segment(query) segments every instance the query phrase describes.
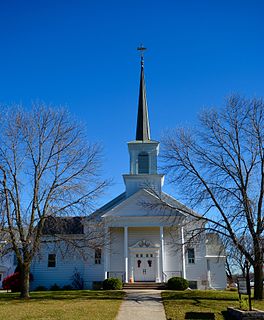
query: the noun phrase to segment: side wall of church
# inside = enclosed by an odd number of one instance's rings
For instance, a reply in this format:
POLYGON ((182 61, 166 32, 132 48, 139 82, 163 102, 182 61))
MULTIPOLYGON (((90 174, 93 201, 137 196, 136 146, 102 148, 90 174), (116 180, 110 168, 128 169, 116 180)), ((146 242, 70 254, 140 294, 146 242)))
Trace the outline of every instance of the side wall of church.
POLYGON ((98 273, 100 273, 102 279, 102 264, 94 266, 94 250, 86 250, 81 254, 74 248, 69 248, 68 246, 61 243, 59 246, 55 243, 51 243, 47 244, 42 244, 39 252, 34 259, 31 266, 31 272, 33 276, 33 280, 31 283, 31 290, 33 290, 39 286, 43 286, 48 289, 53 285, 56 284, 61 287, 68 285, 72 285, 73 280, 77 273, 83 279, 85 287, 89 287, 92 283, 89 278, 89 275, 92 274, 91 278, 96 278, 98 273), (50 267, 48 264, 48 260, 49 254, 56 254, 56 263, 54 267, 50 267), (89 272, 86 272, 87 268, 90 268, 89 272))

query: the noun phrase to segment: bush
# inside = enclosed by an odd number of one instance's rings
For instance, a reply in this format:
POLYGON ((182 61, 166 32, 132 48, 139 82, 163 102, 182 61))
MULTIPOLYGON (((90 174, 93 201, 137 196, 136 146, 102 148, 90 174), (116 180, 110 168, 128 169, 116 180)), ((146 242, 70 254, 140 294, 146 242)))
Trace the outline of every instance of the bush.
POLYGON ((168 280, 168 289, 173 290, 186 290, 188 288, 189 284, 189 282, 185 279, 181 277, 173 277, 168 280))
POLYGON ((39 285, 41 286, 37 286, 35 289, 35 291, 47 291, 47 288, 45 286, 39 285))
POLYGON ((21 287, 21 283, 20 274, 19 272, 16 272, 12 274, 3 279, 2 284, 3 289, 7 290, 11 290, 13 292, 19 292, 21 287))
POLYGON ((61 289, 60 286, 55 283, 56 284, 53 284, 50 288, 51 291, 59 291, 61 289))
POLYGON ((103 281, 103 289, 106 290, 121 290, 122 288, 122 283, 120 279, 116 278, 108 278, 103 281))
MULTIPOLYGON (((7 290, 11 290, 13 292, 20 292, 21 290, 21 277, 20 272, 16 272, 12 274, 3 279, 2 284, 3 289, 7 290)), ((31 273, 30 275, 30 281, 34 280, 33 279, 33 277, 31 273)))

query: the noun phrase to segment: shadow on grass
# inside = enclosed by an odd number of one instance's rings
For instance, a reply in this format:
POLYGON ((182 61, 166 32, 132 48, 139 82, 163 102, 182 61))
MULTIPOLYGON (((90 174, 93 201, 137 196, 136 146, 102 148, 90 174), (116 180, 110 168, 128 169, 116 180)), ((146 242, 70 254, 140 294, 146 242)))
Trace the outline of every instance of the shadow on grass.
POLYGON ((0 302, 9 301, 13 303, 14 301, 19 302, 23 302, 27 301, 31 302, 43 300, 122 300, 125 294, 121 291, 99 291, 79 290, 74 291, 59 291, 53 292, 55 291, 39 292, 30 292, 30 299, 26 300, 20 299, 19 293, 0 293, 0 302))
POLYGON ((215 318, 215 317, 214 313, 208 312, 187 312, 185 316, 185 319, 201 319, 199 320, 205 319, 214 320, 215 318))

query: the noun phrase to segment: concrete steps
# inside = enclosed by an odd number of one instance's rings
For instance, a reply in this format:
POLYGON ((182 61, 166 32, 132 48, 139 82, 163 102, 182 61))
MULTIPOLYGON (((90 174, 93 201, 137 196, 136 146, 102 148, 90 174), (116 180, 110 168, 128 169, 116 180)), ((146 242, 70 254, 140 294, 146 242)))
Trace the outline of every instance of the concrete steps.
POLYGON ((142 290, 162 290, 166 289, 166 287, 164 283, 146 282, 137 282, 133 283, 124 283, 123 285, 123 289, 142 290))

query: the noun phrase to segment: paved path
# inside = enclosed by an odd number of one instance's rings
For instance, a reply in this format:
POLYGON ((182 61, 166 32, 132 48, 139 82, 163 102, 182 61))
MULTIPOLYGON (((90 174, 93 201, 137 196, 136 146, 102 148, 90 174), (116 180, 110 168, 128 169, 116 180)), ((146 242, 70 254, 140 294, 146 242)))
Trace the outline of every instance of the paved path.
POLYGON ((116 320, 166 320, 166 318, 161 296, 160 290, 125 290, 126 294, 127 295, 125 299, 122 303, 116 320))

